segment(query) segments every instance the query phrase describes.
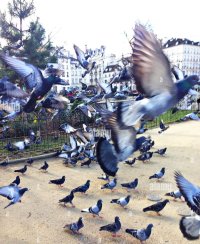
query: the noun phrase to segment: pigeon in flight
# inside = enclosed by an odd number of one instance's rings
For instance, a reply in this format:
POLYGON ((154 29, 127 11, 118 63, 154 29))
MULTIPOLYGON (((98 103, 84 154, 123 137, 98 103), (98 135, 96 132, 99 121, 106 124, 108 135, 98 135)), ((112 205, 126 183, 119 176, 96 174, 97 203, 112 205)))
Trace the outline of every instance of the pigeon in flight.
POLYGON ((143 212, 152 211, 157 213, 157 215, 161 215, 159 212, 163 210, 167 203, 169 203, 169 200, 167 199, 163 200, 165 201, 157 202, 157 203, 143 209, 143 212))
POLYGON ((72 190, 69 195, 68 195, 62 199, 59 200, 59 203, 63 203, 65 206, 68 202, 69 203, 73 206, 71 207, 75 207, 75 206, 72 202, 74 198, 74 193, 72 190))
POLYGON ((191 216, 183 217, 181 218, 179 226, 180 226, 180 229, 184 237, 188 240, 194 240, 199 239, 200 235, 200 219, 199 215, 194 215, 196 216, 191 216))
POLYGON ((39 170, 42 170, 46 172, 49 166, 47 162, 45 161, 44 160, 44 164, 45 165, 41 166, 39 170))
POLYGON ((84 227, 83 220, 82 222, 82 217, 80 217, 77 222, 69 224, 67 224, 62 228, 67 229, 73 232, 74 234, 79 232, 80 229, 84 227))
POLYGON ((154 224, 149 224, 146 229, 128 229, 124 230, 127 231, 125 232, 131 235, 137 239, 140 240, 141 244, 142 243, 147 240, 150 236, 152 231, 153 225, 154 224))
POLYGON ((165 168, 163 167, 160 171, 149 177, 149 179, 153 179, 154 178, 159 180, 160 179, 164 176, 165 172, 165 168))
POLYGON ((129 194, 128 196, 119 198, 120 199, 112 199, 110 203, 115 203, 123 207, 125 207, 127 204, 128 206, 128 204, 130 200, 130 196, 131 197, 129 194))
POLYGON ((14 172, 17 172, 23 174, 27 171, 27 165, 24 166, 24 167, 17 170, 14 170, 14 172))
POLYGON ((21 197, 23 196, 26 191, 28 191, 28 188, 20 188, 15 184, 10 184, 12 185, 0 187, 0 195, 7 198, 7 199, 11 201, 5 208, 6 208, 16 203, 21 201, 21 197))
POLYGON ((185 200, 187 204, 190 208, 193 211, 197 214, 200 215, 200 187, 199 187, 195 185, 189 181, 179 172, 175 172, 175 179, 177 186, 179 189, 185 200))
POLYGON ((111 180, 107 183, 102 186, 101 189, 108 189, 112 190, 116 187, 117 183, 117 179, 115 178, 111 180))
POLYGON ((132 126, 138 121, 142 119, 147 120, 151 120, 163 113, 177 104, 189 91, 193 86, 199 83, 199 77, 196 75, 189 76, 175 83, 174 82, 171 75, 171 69, 169 60, 163 51, 160 43, 154 34, 146 29, 146 27, 140 24, 136 24, 134 31, 134 36, 132 44, 132 75, 135 81, 137 91, 145 95, 144 99, 135 102, 125 102, 119 104, 117 112, 121 125, 132 126))
POLYGON ((55 184, 61 186, 63 183, 64 185, 65 180, 65 176, 61 176, 63 177, 58 179, 52 180, 51 181, 50 179, 49 184, 55 184))
POLYGON ((114 223, 110 224, 100 227, 99 231, 107 231, 113 233, 113 237, 114 237, 118 236, 116 234, 121 228, 121 224, 120 220, 118 216, 116 216, 115 219, 114 223))
POLYGON ((90 213, 93 215, 94 218, 97 214, 99 217, 99 214, 102 209, 102 200, 100 200, 102 199, 98 200, 96 205, 93 206, 86 209, 81 210, 81 212, 85 212, 90 213))

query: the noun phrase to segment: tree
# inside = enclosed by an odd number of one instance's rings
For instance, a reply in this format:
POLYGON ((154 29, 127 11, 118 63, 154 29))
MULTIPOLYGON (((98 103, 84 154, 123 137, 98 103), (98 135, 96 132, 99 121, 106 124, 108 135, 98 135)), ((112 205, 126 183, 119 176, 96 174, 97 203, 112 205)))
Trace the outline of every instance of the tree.
MULTIPOLYGON (((2 12, 0 10, 0 37, 4 40, 5 44, 1 43, 4 51, 9 51, 10 55, 14 55, 25 59, 25 61, 35 65, 40 68, 45 68, 48 62, 57 62, 56 54, 55 56, 56 51, 50 39, 50 36, 46 39, 45 30, 39 22, 39 17, 34 21, 32 21, 27 24, 27 18, 34 14, 35 10, 34 3, 33 1, 23 0, 12 0, 8 5, 8 13, 2 12), (25 21, 26 23, 26 30, 25 27, 25 21)), ((1 73, 5 73, 5 70, 1 70, 1 73)), ((7 67, 6 72, 8 72, 7 67)))

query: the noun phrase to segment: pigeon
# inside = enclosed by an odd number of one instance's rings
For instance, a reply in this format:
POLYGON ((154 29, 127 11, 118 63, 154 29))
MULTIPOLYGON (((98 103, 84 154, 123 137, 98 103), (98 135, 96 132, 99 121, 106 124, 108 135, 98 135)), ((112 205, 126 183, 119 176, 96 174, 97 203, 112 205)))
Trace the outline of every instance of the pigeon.
POLYGON ((68 195, 62 199, 59 200, 59 203, 64 203, 64 205, 68 203, 69 203, 73 206, 71 207, 75 207, 73 203, 72 202, 74 198, 74 193, 72 190, 69 195, 68 195))
POLYGON ((29 165, 33 165, 31 164, 35 161, 31 158, 29 158, 26 163, 28 163, 29 165))
POLYGON ((169 200, 167 199, 163 200, 165 201, 157 202, 157 203, 143 209, 143 212, 152 211, 157 213, 157 215, 161 215, 159 212, 163 210, 167 203, 169 203, 169 200))
POLYGON ((200 215, 200 187, 199 187, 195 185, 189 181, 179 172, 175 172, 175 179, 177 186, 179 189, 185 200, 187 204, 190 208, 193 211, 197 214, 200 215))
POLYGON ((130 189, 135 189, 138 185, 138 178, 135 179, 135 180, 129 183, 122 183, 121 186, 127 188, 127 190, 130 189))
POLYGON ((135 158, 131 160, 127 160, 126 159, 125 164, 131 165, 129 166, 133 166, 135 164, 136 160, 136 158, 135 158))
POLYGON ((60 130, 66 131, 64 132, 68 134, 71 133, 72 133, 76 131, 77 130, 70 125, 66 123, 61 125, 60 126, 60 130))
POLYGON ((170 63, 167 57, 164 53, 161 45, 155 34, 147 30, 146 27, 140 24, 136 24, 134 31, 134 36, 133 41, 131 44, 133 52, 132 55, 132 75, 135 81, 136 87, 138 92, 144 94, 146 98, 135 102, 135 101, 120 103, 119 104, 117 112, 117 116, 121 125, 128 126, 133 126, 138 121, 142 119, 147 120, 151 120, 173 107, 186 95, 193 86, 199 83, 199 77, 196 75, 189 76, 175 83, 174 82, 171 75, 171 70, 170 63))
POLYGON ((112 190, 116 187, 117 183, 117 179, 115 178, 111 180, 107 183, 102 186, 101 189, 111 189, 112 190))
POLYGON ((18 176, 16 176, 16 179, 10 184, 14 185, 13 184, 19 185, 20 183, 20 177, 18 176))
POLYGON ((178 190, 176 191, 170 192, 165 194, 165 196, 169 196, 174 198, 174 202, 177 198, 181 199, 182 195, 180 191, 178 190))
POLYGON ((82 222, 82 217, 80 217, 77 222, 69 224, 66 224, 63 228, 67 229, 73 232, 74 234, 79 232, 80 229, 84 227, 83 220, 82 222))
POLYGON ((156 153, 162 156, 166 153, 167 148, 161 148, 163 149, 159 149, 153 153, 156 153))
POLYGON ((150 152, 145 152, 139 156, 138 155, 137 160, 144 162, 143 163, 147 161, 148 160, 149 161, 153 155, 153 152, 148 151, 150 152))
POLYGON ((106 174, 102 174, 102 176, 100 177, 98 177, 98 179, 105 180, 105 181, 109 181, 109 176, 106 174))
POLYGON ((100 227, 99 231, 107 231, 113 233, 113 237, 114 237, 118 236, 116 234, 121 228, 121 224, 120 220, 118 216, 116 216, 115 219, 114 223, 110 224, 100 227))
POLYGON ((94 218, 97 214, 99 217, 99 214, 102 209, 102 200, 100 200, 102 199, 98 200, 96 205, 93 206, 86 209, 81 210, 81 212, 85 212, 93 214, 93 216, 94 218))
POLYGON ((76 188, 72 190, 74 194, 75 193, 78 192, 83 193, 87 193, 85 192, 89 189, 90 185, 90 180, 86 180, 88 181, 83 185, 76 188))
POLYGON ((90 158, 88 160, 82 163, 81 162, 81 167, 84 166, 88 166, 88 168, 89 168, 92 161, 90 158))
POLYGON ((110 203, 115 203, 123 207, 124 207, 129 203, 130 199, 131 196, 129 194, 128 196, 119 198, 120 199, 112 199, 110 203))
POLYGON ((16 203, 21 201, 21 198, 26 191, 28 191, 28 188, 20 188, 15 184, 10 184, 12 185, 0 187, 0 195, 7 198, 8 200, 12 200, 11 201, 4 209, 16 203))
POLYGON ((25 141, 19 141, 12 144, 18 149, 16 150, 18 150, 22 151, 28 148, 29 148, 30 141, 27 139, 23 140, 25 141))
POLYGON ((149 177, 149 179, 153 179, 154 178, 159 180, 160 179, 164 176, 165 172, 165 168, 163 167, 160 171, 149 177))
POLYGON ((197 215, 193 216, 191 216, 183 217, 181 218, 179 226, 180 226, 180 229, 184 237, 188 240, 194 240, 199 239, 200 235, 200 217, 197 215))
POLYGON ((44 164, 39 170, 47 171, 47 170, 49 166, 47 162, 45 161, 44 160, 44 164))
POLYGON ((160 126, 159 124, 161 130, 157 132, 160 134, 165 131, 170 127, 168 126, 166 126, 163 121, 162 119, 160 122, 160 126))
POLYGON ((153 224, 149 224, 146 229, 128 229, 124 230, 127 231, 125 232, 131 235, 137 239, 140 240, 141 244, 142 243, 148 239, 150 237, 153 226, 153 224))
POLYGON ((4 161, 0 163, 0 167, 4 167, 8 166, 9 162, 8 164, 8 160, 7 160, 5 161, 4 161))
POLYGON ((22 174, 24 174, 27 170, 27 166, 26 164, 23 168, 16 170, 14 170, 14 172, 18 172, 22 174))
POLYGON ((50 179, 49 184, 55 184, 61 186, 63 183, 64 185, 65 180, 65 176, 61 176, 63 177, 58 179, 52 180, 51 181, 50 179))
POLYGON ((35 142, 36 138, 35 131, 34 133, 33 129, 30 128, 29 132, 29 136, 30 142, 35 142))

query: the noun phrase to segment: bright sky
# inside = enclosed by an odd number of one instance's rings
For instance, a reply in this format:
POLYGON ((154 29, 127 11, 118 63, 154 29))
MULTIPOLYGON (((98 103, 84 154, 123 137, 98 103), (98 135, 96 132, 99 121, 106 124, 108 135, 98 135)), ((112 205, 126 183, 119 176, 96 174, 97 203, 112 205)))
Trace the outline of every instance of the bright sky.
MULTIPOLYGON (((85 44, 92 48, 96 48, 105 45, 107 52, 119 54, 126 53, 130 50, 129 45, 124 32, 126 32, 131 39, 133 33, 132 29, 136 21, 143 23, 149 23, 152 27, 155 33, 161 38, 181 37, 190 39, 194 41, 200 41, 200 30, 199 26, 200 20, 200 0, 169 0, 165 1, 157 0, 34 0, 36 11, 36 16, 40 17, 40 22, 46 30, 47 34, 52 33, 54 45, 66 45, 66 47, 71 49, 74 43, 84 50, 85 44)), ((1 0, 1 11, 7 8, 8 0, 1 0)))

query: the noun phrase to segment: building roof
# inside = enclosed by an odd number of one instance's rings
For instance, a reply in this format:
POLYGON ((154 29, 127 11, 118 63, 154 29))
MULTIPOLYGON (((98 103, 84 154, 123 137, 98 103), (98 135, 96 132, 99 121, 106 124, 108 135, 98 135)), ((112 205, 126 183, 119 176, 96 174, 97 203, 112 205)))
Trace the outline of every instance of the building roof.
POLYGON ((168 40, 163 46, 163 48, 167 48, 172 47, 179 45, 189 45, 200 46, 200 42, 195 42, 185 38, 184 39, 180 38, 172 38, 168 40))

